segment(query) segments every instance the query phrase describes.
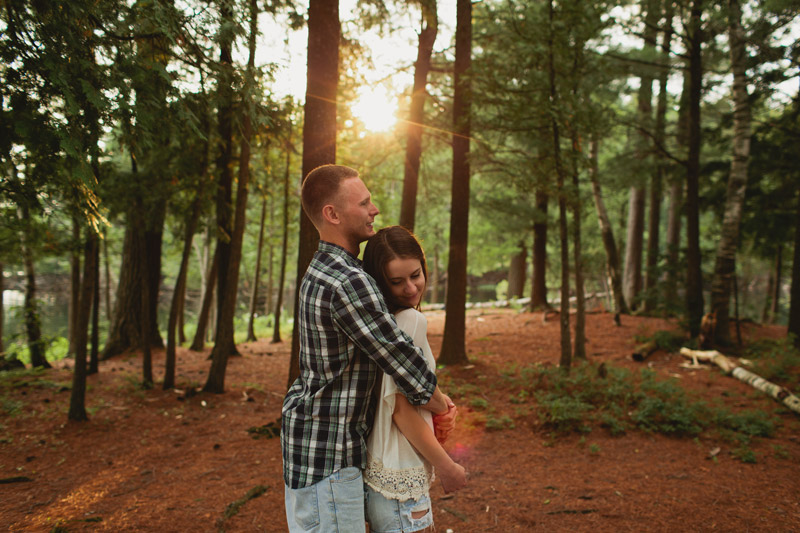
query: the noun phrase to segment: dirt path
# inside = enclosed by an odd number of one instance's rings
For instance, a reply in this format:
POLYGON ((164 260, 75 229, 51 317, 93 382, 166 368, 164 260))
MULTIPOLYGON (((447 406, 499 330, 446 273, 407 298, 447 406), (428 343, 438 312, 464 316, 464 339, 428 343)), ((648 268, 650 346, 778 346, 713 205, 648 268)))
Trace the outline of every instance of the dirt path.
MULTIPOLYGON (((288 345, 263 342, 240 345, 244 356, 229 361, 225 395, 198 395, 183 399, 173 391, 137 389, 140 367, 135 356, 102 363, 100 375, 90 377, 87 398, 91 421, 85 424, 65 423, 71 376, 66 368, 41 374, 37 381, 6 386, 0 423, 0 479, 25 478, 30 480, 0 484, 0 522, 11 531, 66 531, 227 532, 285 531, 279 439, 253 438, 246 430, 278 419, 287 375, 288 345), (247 501, 246 494, 258 486, 264 493, 247 501), (228 507, 238 501, 236 514, 228 507)), ((544 324, 540 313, 521 313, 511 310, 482 310, 468 312, 468 348, 471 365, 440 371, 443 381, 456 388, 470 383, 472 391, 457 396, 462 416, 448 447, 470 473, 468 488, 446 497, 437 484, 433 492, 437 532, 532 531, 800 531, 800 418, 790 414, 779 414, 782 424, 776 436, 753 444, 757 463, 748 465, 731 456, 731 444, 704 436, 694 439, 678 439, 632 431, 616 438, 600 427, 585 435, 552 436, 533 412, 510 402, 504 379, 530 363, 553 364, 558 360, 558 323, 554 318, 544 324), (495 417, 509 417, 506 430, 486 430, 487 410, 495 417), (715 461, 708 459, 710 449, 722 448, 715 461)), ((646 363, 661 376, 675 376, 683 386, 735 406, 775 411, 778 404, 717 371, 680 369, 680 356, 657 352, 644 363, 631 362, 634 336, 673 326, 665 320, 627 317, 619 329, 605 313, 588 316, 589 360, 637 369, 646 363)), ((178 384, 199 386, 204 382, 208 366, 207 355, 179 350, 178 384)), ((428 313, 434 354, 442 341, 443 313, 428 313)), ((785 328, 750 327, 745 337, 783 335, 785 328)), ((159 374, 163 353, 155 353, 155 370, 159 374)))

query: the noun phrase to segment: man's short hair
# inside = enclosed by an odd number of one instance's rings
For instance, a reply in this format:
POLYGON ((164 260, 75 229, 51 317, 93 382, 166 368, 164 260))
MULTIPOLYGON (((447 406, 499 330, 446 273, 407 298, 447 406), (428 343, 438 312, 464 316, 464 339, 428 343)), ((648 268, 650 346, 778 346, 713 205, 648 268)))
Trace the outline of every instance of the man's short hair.
POLYGON ((339 190, 340 184, 344 179, 359 177, 358 171, 349 167, 340 165, 327 164, 318 167, 309 172, 302 183, 301 196, 302 207, 315 226, 319 226, 322 220, 322 207, 332 202, 339 190))

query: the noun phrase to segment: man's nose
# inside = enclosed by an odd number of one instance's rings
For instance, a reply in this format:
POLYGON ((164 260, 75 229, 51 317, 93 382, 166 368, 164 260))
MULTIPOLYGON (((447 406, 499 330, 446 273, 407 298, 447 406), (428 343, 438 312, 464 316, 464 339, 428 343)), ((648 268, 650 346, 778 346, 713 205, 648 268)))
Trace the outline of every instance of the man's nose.
POLYGON ((372 216, 377 216, 380 212, 376 205, 371 203, 371 212, 372 216))

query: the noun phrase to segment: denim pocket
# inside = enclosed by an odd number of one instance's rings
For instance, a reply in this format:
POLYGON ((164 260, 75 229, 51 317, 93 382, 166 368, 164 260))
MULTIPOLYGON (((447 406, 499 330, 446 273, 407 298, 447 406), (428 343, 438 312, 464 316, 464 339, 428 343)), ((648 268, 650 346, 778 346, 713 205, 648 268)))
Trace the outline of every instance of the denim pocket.
POLYGON ((292 501, 294 513, 294 517, 297 524, 307 531, 312 529, 320 524, 320 516, 318 504, 317 489, 317 485, 316 484, 299 489, 292 489, 292 501))
POLYGON ((336 521, 340 524, 357 524, 363 526, 365 521, 364 502, 365 498, 362 471, 356 467, 346 467, 331 476, 330 482, 332 502, 331 511, 336 515, 336 521))

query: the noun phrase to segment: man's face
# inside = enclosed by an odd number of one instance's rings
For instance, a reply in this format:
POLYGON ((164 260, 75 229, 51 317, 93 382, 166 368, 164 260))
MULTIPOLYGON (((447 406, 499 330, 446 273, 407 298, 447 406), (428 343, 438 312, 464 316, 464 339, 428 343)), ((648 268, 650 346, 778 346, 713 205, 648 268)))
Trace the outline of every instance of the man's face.
POLYGON ((380 212, 372 202, 370 193, 361 178, 355 177, 346 179, 340 183, 339 191, 336 198, 335 206, 341 222, 341 227, 346 237, 357 244, 366 240, 375 233, 373 226, 374 219, 380 212))

